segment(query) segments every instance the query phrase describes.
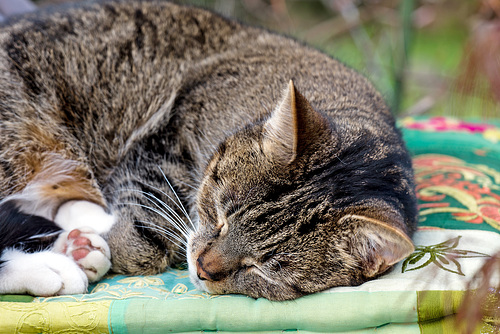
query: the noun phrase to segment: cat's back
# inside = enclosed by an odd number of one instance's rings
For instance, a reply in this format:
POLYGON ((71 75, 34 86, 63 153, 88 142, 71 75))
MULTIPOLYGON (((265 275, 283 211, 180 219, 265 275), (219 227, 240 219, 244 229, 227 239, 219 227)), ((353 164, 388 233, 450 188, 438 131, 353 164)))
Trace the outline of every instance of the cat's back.
MULTIPOLYGON (((375 105, 373 109, 387 110, 380 96, 365 78, 333 59, 292 39, 257 28, 245 26, 203 9, 156 0, 136 1, 113 0, 93 2, 34 13, 23 17, 0 28, 0 66, 14 78, 20 79, 30 97, 39 96, 54 88, 76 88, 72 91, 84 90, 88 97, 97 90, 110 96, 97 96, 102 103, 105 97, 114 100, 111 104, 131 96, 148 95, 147 90, 154 88, 153 94, 157 94, 160 89, 183 84, 194 76, 203 77, 208 71, 223 79, 251 77, 255 86, 264 91, 266 86, 274 94, 279 94, 290 78, 300 81, 296 84, 318 109, 325 111, 339 109, 344 105, 353 104, 375 105), (134 92, 129 86, 142 86, 143 91, 134 92), (221 68, 227 63, 225 73, 217 73, 217 68, 221 68), (273 92, 278 86, 280 92, 273 92), (127 92, 126 96, 119 91, 127 92)), ((216 82, 217 78, 210 77, 208 81, 216 82)))
MULTIPOLYGON (((158 126, 171 124, 171 112, 183 117, 174 124, 184 136, 195 136, 194 129, 211 129, 211 137, 216 143, 234 128, 265 117, 273 108, 287 82, 292 79, 316 110, 329 115, 340 129, 356 134, 359 126, 368 127, 374 124, 381 128, 390 129, 393 125, 391 116, 381 96, 365 78, 330 57, 288 38, 256 28, 245 26, 205 10, 163 1, 106 1, 74 6, 55 12, 50 11, 28 15, 2 28, 0 34, 0 82, 4 88, 0 92, 0 97, 8 107, 0 115, 4 120, 13 118, 36 121, 46 117, 46 123, 64 124, 89 152, 94 149, 89 139, 99 138, 108 152, 122 152, 123 148, 143 137, 145 133, 158 130, 158 126)), ((103 160, 116 161, 120 156, 96 156, 95 161, 103 160)))
MULTIPOLYGON (((218 49, 225 43, 226 38, 238 31, 239 24, 203 9, 195 7, 175 4, 168 1, 156 0, 105 0, 101 1, 92 1, 51 7, 17 17, 13 17, 0 27, 0 35, 4 44, 17 38, 19 42, 28 41, 40 44, 54 42, 64 42, 59 47, 77 38, 80 44, 97 45, 109 43, 113 44, 133 36, 135 45, 140 49, 143 47, 157 50, 166 45, 171 52, 196 48, 193 52, 200 54, 211 47, 218 49), (217 29, 217 34, 205 34, 209 29, 217 29), (152 39, 156 44, 147 43, 152 39)), ((178 53, 182 57, 190 57, 190 54, 178 53)))
POLYGON ((135 80, 135 84, 146 84, 157 76, 163 76, 163 81, 168 79, 167 73, 173 73, 182 63, 191 62, 231 48, 230 40, 238 31, 239 25, 203 10, 197 8, 181 6, 163 1, 104 1, 71 6, 38 12, 22 17, 7 24, 0 28, 1 58, 1 66, 14 77, 19 77, 26 86, 29 96, 42 95, 54 86, 53 81, 60 86, 69 84, 113 90, 112 84, 127 84, 126 79, 135 80))
MULTIPOLYGON (((192 7, 180 6, 166 1, 102 1, 75 5, 38 12, 15 19, 0 28, 0 97, 2 101, 0 119, 4 134, 2 142, 23 140, 22 132, 32 136, 34 123, 39 132, 51 133, 55 127, 63 126, 70 132, 60 136, 72 135, 80 140, 80 145, 85 146, 92 139, 98 138, 115 152, 142 126, 156 115, 156 123, 161 119, 167 121, 173 99, 193 67, 207 59, 235 49, 232 40, 239 41, 238 35, 243 33, 240 25, 204 10, 192 7)), ((114 157, 98 157, 109 160, 114 157)))

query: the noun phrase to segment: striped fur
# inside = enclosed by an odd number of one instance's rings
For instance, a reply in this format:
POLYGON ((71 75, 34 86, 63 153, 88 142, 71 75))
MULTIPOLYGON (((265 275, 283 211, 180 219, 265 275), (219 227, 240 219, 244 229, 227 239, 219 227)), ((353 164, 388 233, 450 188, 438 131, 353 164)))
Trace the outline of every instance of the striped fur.
MULTIPOLYGON (((34 215, 44 222, 55 220, 61 207, 73 200, 101 206, 98 216, 112 226, 99 233, 110 247, 113 272, 129 274, 154 274, 187 257, 192 279, 199 287, 215 293, 232 292, 273 299, 290 299, 334 286, 359 284, 380 274, 412 250, 410 237, 416 225, 416 212, 410 159, 391 115, 381 96, 364 77, 333 59, 291 39, 256 28, 245 26, 204 10, 160 1, 109 1, 70 6, 63 9, 30 14, 10 22, 0 30, 0 205, 13 205, 17 215, 34 215)), ((69 218, 58 226, 74 226, 69 218)))

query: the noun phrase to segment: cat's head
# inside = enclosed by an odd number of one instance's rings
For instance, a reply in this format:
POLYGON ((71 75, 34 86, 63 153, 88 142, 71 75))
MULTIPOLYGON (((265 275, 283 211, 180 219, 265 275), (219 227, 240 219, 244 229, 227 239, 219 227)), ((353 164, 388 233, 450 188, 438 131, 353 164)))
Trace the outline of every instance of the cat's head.
POLYGON ((403 186, 393 179, 405 178, 403 170, 398 176, 389 156, 374 160, 374 147, 357 148, 356 140, 345 147, 328 119, 314 109, 290 82, 282 100, 268 119, 248 127, 227 138, 219 147, 208 164, 198 194, 199 228, 190 235, 187 255, 191 279, 200 288, 212 293, 238 293, 275 300, 291 299, 336 286, 357 285, 384 272, 394 264, 409 255, 414 249, 406 225, 416 217, 407 217, 393 200, 394 194, 408 197, 408 203, 413 204, 411 181, 401 180, 403 186), (372 187, 389 182, 378 190, 372 187))

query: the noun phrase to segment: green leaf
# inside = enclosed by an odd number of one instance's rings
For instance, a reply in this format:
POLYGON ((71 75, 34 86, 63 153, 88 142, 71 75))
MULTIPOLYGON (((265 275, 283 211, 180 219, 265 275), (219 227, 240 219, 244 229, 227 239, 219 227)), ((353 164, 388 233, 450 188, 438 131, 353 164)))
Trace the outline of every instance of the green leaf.
MULTIPOLYGON (((426 262, 419 266, 413 268, 409 268, 408 270, 408 263, 404 264, 403 263, 402 273, 409 271, 412 271, 417 270, 423 268, 427 266, 435 261, 435 254, 431 253, 427 253, 431 256, 430 257, 426 262)), ((404 261, 406 262, 408 259, 404 261)))
POLYGON ((490 255, 478 252, 468 250, 456 249, 462 236, 458 236, 447 240, 435 245, 427 246, 419 246, 415 248, 415 252, 408 257, 403 263, 402 272, 417 270, 426 267, 431 263, 435 263, 440 268, 449 272, 464 276, 465 276, 462 271, 460 263, 455 259, 460 258, 467 258, 490 257, 490 255), (425 263, 418 265, 427 254, 429 254, 429 258, 425 263))
POLYGON ((457 258, 471 258, 486 257, 490 257, 490 255, 478 252, 466 250, 451 250, 447 252, 451 254, 456 254, 458 255, 453 255, 457 258))
POLYGON ((446 265, 448 265, 450 263, 446 258, 446 256, 438 255, 437 256, 437 260, 446 265))
POLYGON ((413 265, 415 264, 423 258, 423 255, 424 257, 426 253, 424 252, 413 253, 413 258, 411 258, 408 262, 408 263, 413 265))
POLYGON ((465 276, 466 275, 462 272, 460 263, 456 260, 451 258, 447 258, 451 261, 447 263, 452 263, 454 264, 454 268, 453 266, 449 266, 452 268, 448 268, 444 265, 437 261, 434 262, 436 265, 442 269, 447 271, 453 273, 463 276, 465 276))
POLYGON ((463 236, 457 236, 457 237, 447 240, 441 243, 434 246, 432 246, 434 250, 447 250, 455 248, 458 246, 460 239, 463 236))
POLYGON ((426 252, 416 251, 405 259, 402 265, 402 272, 403 274, 406 270, 408 265, 413 265, 419 261, 425 256, 426 252))

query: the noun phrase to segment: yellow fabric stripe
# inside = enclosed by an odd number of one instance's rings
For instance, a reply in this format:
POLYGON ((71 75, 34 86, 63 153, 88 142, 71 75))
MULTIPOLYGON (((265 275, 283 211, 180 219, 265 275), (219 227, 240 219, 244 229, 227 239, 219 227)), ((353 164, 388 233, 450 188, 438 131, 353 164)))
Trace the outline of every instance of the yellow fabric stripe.
POLYGON ((456 313, 464 297, 465 291, 434 291, 421 291, 417 292, 418 314, 419 322, 422 322, 439 319, 456 313))
POLYGON ((32 303, 0 302, 0 333, 43 333, 63 331, 67 332, 90 333, 109 333, 108 328, 108 310, 112 301, 105 301, 101 302, 69 302, 47 303, 32 303))
POLYGON ((456 314, 465 296, 465 291, 421 291, 417 293, 418 312, 419 324, 422 334, 437 334, 456 333, 460 332, 456 322, 456 314))

